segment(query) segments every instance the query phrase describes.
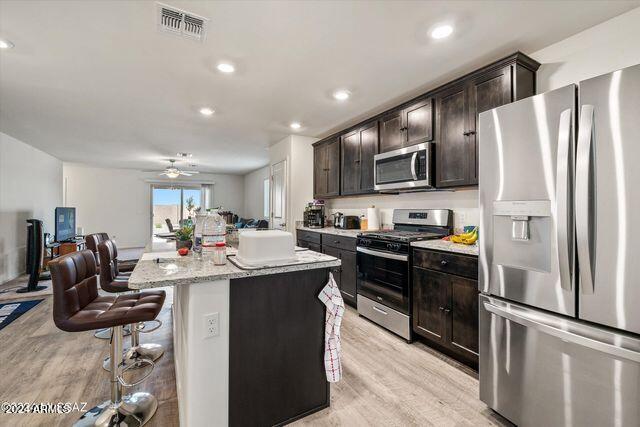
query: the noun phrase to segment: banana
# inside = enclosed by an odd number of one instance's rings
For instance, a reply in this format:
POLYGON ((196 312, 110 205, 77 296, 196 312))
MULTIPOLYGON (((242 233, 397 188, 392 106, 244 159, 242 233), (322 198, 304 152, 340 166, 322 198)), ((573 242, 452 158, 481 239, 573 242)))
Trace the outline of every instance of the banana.
POLYGON ((458 243, 470 245, 476 242, 478 238, 478 229, 476 226, 472 231, 465 233, 460 234, 451 236, 450 240, 455 243, 458 243))

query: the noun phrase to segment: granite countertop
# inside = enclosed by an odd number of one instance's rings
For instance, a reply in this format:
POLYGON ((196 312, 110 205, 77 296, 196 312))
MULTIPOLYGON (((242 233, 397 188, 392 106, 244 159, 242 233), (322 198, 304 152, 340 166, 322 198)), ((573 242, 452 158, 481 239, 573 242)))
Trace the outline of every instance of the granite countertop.
POLYGON ((305 231, 326 234, 336 235, 355 238, 362 233, 367 233, 367 230, 353 229, 340 229, 333 227, 315 228, 303 227, 299 227, 296 229, 305 231))
MULTIPOLYGON (((178 255, 176 251, 164 252, 151 252, 145 253, 137 264, 129 279, 129 287, 133 289, 140 289, 191 284, 196 283, 275 274, 298 271, 340 266, 341 262, 339 259, 310 250, 296 251, 299 260, 288 265, 249 270, 240 269, 228 260, 225 265, 214 265, 211 260, 198 260, 192 254, 182 257, 178 255), (155 262, 159 258, 161 262, 155 262)), ((236 250, 228 247, 227 255, 234 255, 236 250)))
POLYGON ((414 242, 410 243, 412 247, 444 251, 463 254, 468 255, 478 256, 479 250, 477 244, 471 245, 466 245, 452 242, 444 240, 439 239, 437 240, 426 240, 414 242))

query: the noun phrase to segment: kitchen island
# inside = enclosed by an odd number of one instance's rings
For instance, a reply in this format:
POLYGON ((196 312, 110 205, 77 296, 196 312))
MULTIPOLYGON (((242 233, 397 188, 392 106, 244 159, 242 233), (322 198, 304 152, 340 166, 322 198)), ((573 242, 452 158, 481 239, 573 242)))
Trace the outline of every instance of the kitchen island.
POLYGON ((168 286, 174 286, 173 315, 174 353, 180 424, 184 426, 275 425, 287 423, 329 406, 329 387, 324 370, 324 306, 317 297, 328 280, 329 270, 341 264, 339 259, 311 251, 297 251, 298 261, 285 266, 255 269, 240 269, 230 262, 221 266, 189 256, 181 257, 173 251, 145 253, 129 279, 129 286, 137 290, 168 286))

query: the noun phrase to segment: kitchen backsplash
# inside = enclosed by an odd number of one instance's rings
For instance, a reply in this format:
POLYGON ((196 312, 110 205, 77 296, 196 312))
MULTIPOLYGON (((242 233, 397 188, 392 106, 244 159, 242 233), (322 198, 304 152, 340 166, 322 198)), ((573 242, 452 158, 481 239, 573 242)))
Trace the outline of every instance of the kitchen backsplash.
POLYGON ((330 199, 326 201, 326 214, 329 218, 332 213, 341 212, 346 215, 366 215, 366 209, 373 205, 379 209, 381 223, 384 228, 390 228, 392 224, 392 217, 393 209, 408 208, 431 209, 452 209, 454 213, 454 228, 458 231, 465 226, 478 225, 479 221, 478 194, 478 189, 468 190, 424 192, 376 195, 352 197, 347 197, 336 199, 330 199))

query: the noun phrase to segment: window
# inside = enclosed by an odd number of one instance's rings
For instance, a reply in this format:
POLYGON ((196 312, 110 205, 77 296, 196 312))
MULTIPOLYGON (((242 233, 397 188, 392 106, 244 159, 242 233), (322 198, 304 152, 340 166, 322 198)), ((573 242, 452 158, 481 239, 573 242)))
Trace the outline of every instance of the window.
POLYGON ((264 218, 270 218, 270 193, 269 178, 265 179, 264 178, 263 188, 264 186, 263 203, 263 214, 264 218))

